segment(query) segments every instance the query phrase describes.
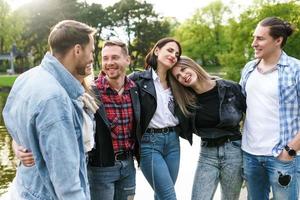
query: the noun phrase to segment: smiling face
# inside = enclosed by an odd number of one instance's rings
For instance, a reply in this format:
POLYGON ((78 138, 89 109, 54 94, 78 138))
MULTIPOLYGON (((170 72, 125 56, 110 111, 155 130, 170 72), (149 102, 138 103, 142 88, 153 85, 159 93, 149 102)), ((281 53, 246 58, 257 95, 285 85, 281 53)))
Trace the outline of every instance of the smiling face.
POLYGON ((126 69, 129 65, 130 63, 130 59, 128 55, 127 55, 123 52, 121 47, 116 45, 112 45, 114 46, 107 46, 103 47, 102 52, 102 69, 109 79, 115 79, 124 78, 126 74, 126 69))
POLYGON ((167 69, 167 70, 172 68, 174 66, 178 59, 179 53, 179 49, 178 45, 174 42, 167 42, 163 47, 159 48, 157 47, 154 51, 154 53, 157 57, 157 67, 163 67, 167 69))
POLYGON ((198 77, 197 76, 196 72, 191 68, 190 67, 178 64, 172 68, 172 74, 179 83, 186 87, 190 87, 194 86, 197 82, 198 77))
POLYGON ((277 53, 279 51, 281 51, 281 47, 282 37, 275 39, 269 34, 270 28, 271 27, 266 26, 262 26, 258 25, 255 30, 254 34, 253 35, 254 38, 252 44, 253 49, 254 47, 255 53, 255 58, 262 59, 266 59, 277 53))

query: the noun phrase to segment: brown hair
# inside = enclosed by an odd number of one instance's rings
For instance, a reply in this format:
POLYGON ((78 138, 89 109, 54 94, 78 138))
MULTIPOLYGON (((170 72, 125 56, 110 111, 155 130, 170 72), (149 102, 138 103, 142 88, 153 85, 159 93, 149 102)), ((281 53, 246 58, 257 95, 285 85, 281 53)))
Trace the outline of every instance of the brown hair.
POLYGON ((77 21, 71 20, 63 20, 55 25, 52 29, 48 38, 48 44, 50 48, 50 51, 54 54, 59 54, 64 55, 69 49, 73 47, 77 44, 82 45, 83 47, 89 43, 90 41, 89 35, 92 35, 96 33, 96 29, 93 28, 83 23, 77 21))
POLYGON ((176 40, 172 38, 163 38, 159 40, 150 51, 146 56, 145 60, 145 64, 144 65, 145 69, 147 69, 151 67, 155 70, 157 69, 157 57, 154 53, 154 52, 158 47, 159 49, 161 48, 165 45, 170 42, 175 42, 177 44, 179 51, 179 53, 177 59, 178 61, 180 56, 181 56, 182 50, 180 43, 176 40))
POLYGON ((108 40, 104 42, 103 47, 103 48, 107 46, 117 46, 121 47, 121 49, 124 55, 128 56, 129 54, 129 52, 127 46, 124 42, 115 40, 108 40))
MULTIPOLYGON (((173 70, 169 70, 168 73, 168 80, 174 97, 177 103, 185 116, 187 116, 191 115, 190 109, 196 108, 197 107, 196 103, 196 94, 193 90, 192 88, 183 86, 183 85, 179 83, 177 79, 173 76, 172 71, 173 70)), ((179 60, 175 66, 173 67, 187 68, 187 67, 192 69, 197 75, 198 80, 201 81, 207 81, 213 78, 198 64, 193 60, 190 58, 186 56, 181 56, 179 60)))
POLYGON ((281 37, 283 38, 281 45, 281 48, 285 45, 288 37, 294 32, 294 28, 289 22, 285 21, 282 20, 276 17, 268 17, 259 22, 259 25, 265 27, 270 27, 270 31, 269 32, 270 36, 274 39, 281 37))

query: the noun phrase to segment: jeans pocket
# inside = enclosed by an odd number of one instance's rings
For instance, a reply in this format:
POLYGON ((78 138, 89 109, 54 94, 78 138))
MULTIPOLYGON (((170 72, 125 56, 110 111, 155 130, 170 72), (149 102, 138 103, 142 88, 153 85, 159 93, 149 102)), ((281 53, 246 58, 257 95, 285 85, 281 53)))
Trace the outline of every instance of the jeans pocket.
POLYGON ((155 140, 155 135, 154 135, 150 133, 146 133, 142 136, 141 141, 141 143, 154 143, 156 139, 155 140))
POLYGON ((234 141, 230 141, 230 143, 232 147, 237 149, 241 149, 241 140, 236 140, 234 141))

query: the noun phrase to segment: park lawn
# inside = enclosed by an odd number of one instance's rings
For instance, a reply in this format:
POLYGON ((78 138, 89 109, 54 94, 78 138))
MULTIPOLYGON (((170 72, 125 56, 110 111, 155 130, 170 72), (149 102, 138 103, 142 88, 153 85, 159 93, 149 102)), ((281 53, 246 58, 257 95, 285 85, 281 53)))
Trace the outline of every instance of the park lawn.
POLYGON ((13 84, 18 75, 0 75, 0 87, 11 87, 13 84))

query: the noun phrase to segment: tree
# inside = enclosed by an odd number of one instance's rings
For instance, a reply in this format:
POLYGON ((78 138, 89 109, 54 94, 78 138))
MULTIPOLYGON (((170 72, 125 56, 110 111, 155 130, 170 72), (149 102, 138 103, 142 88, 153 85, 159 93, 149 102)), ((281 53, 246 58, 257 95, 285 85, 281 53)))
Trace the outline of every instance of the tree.
POLYGON ((95 43, 94 64, 94 68, 99 69, 100 67, 99 57, 101 49, 100 45, 100 41, 104 39, 101 36, 102 31, 107 27, 111 26, 112 23, 108 16, 108 15, 107 11, 103 8, 101 4, 94 4, 89 5, 85 3, 82 3, 80 7, 80 12, 78 15, 78 20, 90 25, 91 26, 97 28, 97 32, 94 37, 95 39, 95 43))
POLYGON ((55 25, 58 22, 65 19, 77 19, 77 14, 79 11, 80 6, 76 0, 46 0, 42 1, 34 0, 29 3, 18 9, 18 13, 22 13, 26 26, 22 36, 25 43, 25 51, 33 51, 35 58, 35 63, 39 63, 42 58, 44 54, 48 49, 47 44, 47 40, 51 27, 55 25))
POLYGON ((23 24, 20 16, 16 12, 12 13, 10 9, 8 4, 3 0, 0 0, 0 28, 1 26, 0 33, 0 53, 9 52, 11 49, 13 44, 19 41, 21 33, 23 28, 23 24))
POLYGON ((224 18, 226 14, 230 12, 228 8, 223 5, 221 1, 215 1, 204 8, 198 9, 194 15, 180 26, 178 28, 175 32, 175 37, 178 37, 182 44, 185 54, 189 56, 195 60, 199 63, 206 67, 215 66, 220 66, 218 55, 222 53, 227 51, 228 47, 228 43, 227 39, 224 34, 225 28, 225 22, 224 18))
MULTIPOLYGON (((291 1, 287 3, 277 3, 274 0, 271 4, 269 1, 258 1, 258 3, 249 8, 243 13, 242 13, 237 21, 231 20, 228 25, 228 30, 227 34, 232 37, 230 37, 230 50, 226 52, 219 56, 221 61, 221 63, 227 73, 227 78, 232 79, 238 81, 240 78, 240 74, 242 69, 247 61, 253 59, 253 49, 251 46, 252 38, 252 34, 258 22, 267 17, 272 16, 276 16, 283 19, 288 21, 295 25, 298 30, 300 27, 300 21, 299 17, 300 11, 300 5, 295 1, 291 1)), ((288 54, 295 57, 300 58, 300 46, 299 48, 300 36, 298 31, 289 38, 287 43, 284 49, 288 54)))
POLYGON ((109 28, 115 33, 120 32, 120 28, 122 30, 127 41, 128 45, 129 51, 133 60, 133 67, 137 66, 137 63, 141 64, 143 58, 151 45, 159 39, 167 35, 170 31, 170 27, 167 21, 162 19, 155 13, 153 9, 153 5, 146 2, 140 2, 136 0, 121 0, 112 6, 107 8, 107 10, 109 17, 112 21, 112 26, 109 28))

